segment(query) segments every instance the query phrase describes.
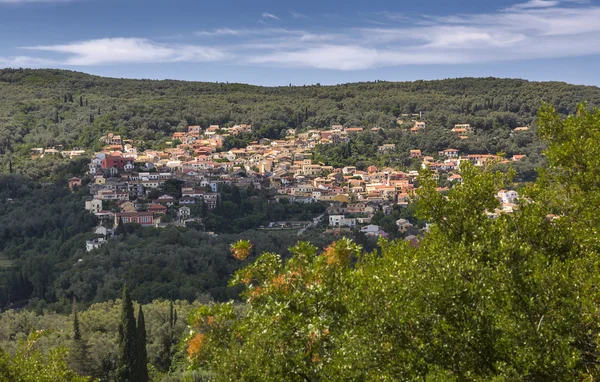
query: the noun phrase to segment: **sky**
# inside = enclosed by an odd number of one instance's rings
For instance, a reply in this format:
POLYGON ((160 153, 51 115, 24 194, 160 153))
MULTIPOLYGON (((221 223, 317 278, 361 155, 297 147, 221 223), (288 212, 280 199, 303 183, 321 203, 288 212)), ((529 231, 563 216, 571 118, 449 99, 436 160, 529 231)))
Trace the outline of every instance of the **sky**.
POLYGON ((404 81, 461 77, 486 77, 523 78, 535 81, 557 81, 600 86, 600 0, 544 0, 514 1, 382 0, 352 1, 305 0, 301 1, 263 0, 204 1, 192 0, 0 0, 0 67, 61 68, 105 76, 124 78, 177 79, 201 81, 237 82, 271 86, 281 85, 330 84, 375 80, 404 81))

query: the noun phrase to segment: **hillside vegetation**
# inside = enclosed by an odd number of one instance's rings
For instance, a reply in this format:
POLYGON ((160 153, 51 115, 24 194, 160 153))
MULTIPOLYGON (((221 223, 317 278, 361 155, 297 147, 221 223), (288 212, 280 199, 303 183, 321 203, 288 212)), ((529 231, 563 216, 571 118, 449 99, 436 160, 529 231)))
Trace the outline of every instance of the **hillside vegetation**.
MULTIPOLYGON (((600 105, 600 88, 552 82, 544 83, 513 79, 465 78, 436 81, 356 83, 332 86, 264 87, 238 84, 119 79, 106 78, 62 70, 21 70, 6 69, 0 71, 0 170, 8 173, 11 162, 15 171, 38 178, 51 178, 54 173, 47 168, 57 166, 61 160, 49 158, 33 162, 29 160, 31 148, 63 145, 64 148, 98 148, 98 138, 108 130, 145 143, 140 147, 161 146, 173 132, 191 125, 207 126, 213 124, 252 123, 255 129, 251 139, 262 137, 279 138, 282 130, 288 128, 328 128, 333 124, 388 128, 396 126, 396 119, 404 113, 426 112, 428 126, 436 137, 436 129, 448 129, 457 123, 470 123, 482 137, 462 144, 464 152, 498 148, 494 140, 506 138, 511 128, 534 123, 537 111, 543 101, 553 105, 560 114, 574 113, 578 102, 585 101, 594 106, 600 105)), ((452 142, 442 141, 434 149, 452 142)), ((231 145, 244 144, 238 141, 231 145)))
MULTIPOLYGON (((417 202, 417 215, 433 224, 417 248, 403 241, 380 241, 380 250, 369 251, 347 238, 337 240, 320 253, 316 247, 304 241, 289 249, 290 256, 268 251, 256 258, 249 242, 242 240, 231 246, 231 259, 248 263, 230 280, 230 286, 242 286, 245 303, 175 302, 177 312, 189 312, 185 329, 167 302, 156 301, 143 307, 148 314, 147 363, 151 381, 396 381, 415 380, 438 381, 592 381, 599 378, 600 338, 599 280, 600 270, 599 205, 600 112, 581 105, 576 114, 565 120, 548 105, 540 111, 540 135, 547 143, 548 168, 524 190, 518 210, 491 220, 485 212, 498 206, 495 191, 512 184, 511 174, 465 164, 462 169, 463 183, 441 196, 430 171, 422 171, 417 202)), ((118 319, 118 303, 95 304, 81 314, 81 330, 74 317, 50 313, 12 312, 0 318, 0 365, 0 378, 18 375, 24 381, 50 380, 59 373, 65 381, 83 381, 72 371, 104 380, 112 378, 123 358, 114 349, 118 319), (68 327, 71 322, 81 336, 76 342, 68 327), (84 348, 89 350, 85 358, 75 351, 84 348)))

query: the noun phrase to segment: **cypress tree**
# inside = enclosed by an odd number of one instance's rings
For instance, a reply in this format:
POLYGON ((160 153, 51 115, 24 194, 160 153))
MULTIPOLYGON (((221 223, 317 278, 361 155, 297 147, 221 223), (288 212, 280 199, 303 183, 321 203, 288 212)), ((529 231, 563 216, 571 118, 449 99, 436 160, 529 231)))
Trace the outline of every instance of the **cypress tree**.
POLYGON ((85 101, 85 105, 87 108, 88 104, 88 100, 86 97, 85 101))
POLYGON ((75 298, 73 300, 73 340, 69 355, 70 367, 80 375, 87 375, 89 372, 89 351, 87 341, 84 340, 81 335, 78 319, 78 315, 75 298))
POLYGON ((119 236, 120 235, 126 235, 123 221, 121 217, 119 217, 118 222, 118 224, 115 230, 115 235, 119 236))
POLYGON ((238 206, 242 205, 241 204, 241 196, 239 188, 235 185, 233 185, 232 190, 232 201, 238 206))
POLYGON ((73 299, 73 333, 74 331, 73 337, 74 341, 78 341, 81 340, 81 335, 78 320, 78 314, 76 305, 76 301, 77 300, 73 299))
POLYGON ((137 332, 137 360, 135 378, 136 382, 148 382, 149 380, 147 365, 148 361, 147 357, 146 340, 146 334, 144 314, 143 313, 142 306, 140 303, 138 315, 137 332))
POLYGON ((81 108, 83 105, 83 98, 84 97, 80 96, 80 102, 79 100, 80 106, 81 108))
POLYGON ((137 347, 138 337, 132 301, 126 284, 123 290, 121 314, 121 319, 118 330, 118 354, 117 367, 115 381, 120 382, 133 382, 138 380, 135 375, 137 359, 137 347))

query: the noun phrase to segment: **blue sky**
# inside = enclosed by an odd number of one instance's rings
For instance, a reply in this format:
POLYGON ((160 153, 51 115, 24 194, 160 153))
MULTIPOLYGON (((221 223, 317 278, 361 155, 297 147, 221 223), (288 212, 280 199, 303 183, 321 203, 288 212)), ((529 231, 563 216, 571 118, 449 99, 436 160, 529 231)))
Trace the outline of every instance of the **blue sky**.
POLYGON ((0 0, 0 67, 62 68, 115 77, 239 82, 263 85, 331 84, 360 81, 385 80, 395 81, 469 76, 474 77, 490 76, 563 81, 579 84, 600 85, 600 7, 595 1, 581 0, 478 1, 466 0, 454 2, 442 0, 399 1, 395 0, 343 1, 309 0, 294 2, 257 0, 215 1, 161 0, 0 0))

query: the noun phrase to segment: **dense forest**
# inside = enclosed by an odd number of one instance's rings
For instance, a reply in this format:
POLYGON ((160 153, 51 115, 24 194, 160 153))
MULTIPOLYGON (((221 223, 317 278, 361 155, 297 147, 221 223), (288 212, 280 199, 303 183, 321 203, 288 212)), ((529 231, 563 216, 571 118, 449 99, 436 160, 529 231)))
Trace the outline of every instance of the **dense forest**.
MULTIPOLYGON (((251 123, 254 127, 254 134, 235 138, 226 147, 240 146, 258 137, 279 138, 286 128, 327 128, 334 125, 395 128, 397 118, 403 114, 424 112, 428 125, 434 131, 449 130, 455 123, 470 123, 476 130, 477 138, 465 144, 464 151, 493 150, 511 152, 515 142, 507 141, 510 129, 535 122, 537 112, 543 100, 553 105, 561 115, 575 112, 577 103, 585 100, 594 106, 600 106, 600 88, 570 85, 563 83, 541 83, 515 79, 467 78, 436 81, 355 83, 332 86, 262 87, 239 84, 117 79, 105 78, 74 72, 58 70, 30 70, 6 69, 0 71, 0 165, 0 171, 12 171, 38 178, 51 179, 55 174, 47 168, 58 166, 60 160, 51 158, 35 161, 29 160, 32 147, 99 148, 98 138, 107 131, 114 131, 142 143, 140 147, 162 147, 172 133, 191 125, 207 126, 214 123, 224 126, 236 123, 251 123)), ((437 150, 440 139, 435 139, 427 147, 437 150)))
MULTIPOLYGON (((158 298, 193 301, 204 293, 221 302, 236 297, 240 288, 227 288, 227 279, 241 265, 227 256, 229 243, 244 238, 251 238, 256 244, 256 252, 279 251, 293 245, 298 239, 297 230, 255 230, 260 225, 273 220, 308 216, 325 210, 323 204, 276 204, 269 207, 267 197, 249 189, 241 193, 237 188, 225 187, 219 206, 205 216, 205 226, 146 228, 132 224, 105 246, 88 254, 85 250, 85 241, 96 237, 92 230, 98 223, 97 218, 84 209, 85 188, 71 193, 65 185, 66 178, 54 183, 42 184, 17 175, 0 175, 0 294, 0 308, 11 302, 32 298, 31 305, 59 311, 68 311, 72 296, 84 303, 102 302, 117 298, 124 283, 129 283, 134 300, 146 303, 158 298), (206 233, 205 229, 217 231, 218 235, 206 233)), ((313 235, 310 240, 324 247, 331 238, 313 235)))

